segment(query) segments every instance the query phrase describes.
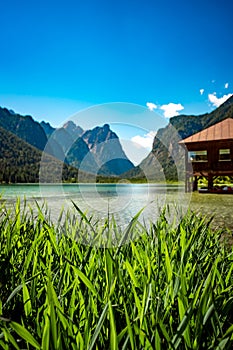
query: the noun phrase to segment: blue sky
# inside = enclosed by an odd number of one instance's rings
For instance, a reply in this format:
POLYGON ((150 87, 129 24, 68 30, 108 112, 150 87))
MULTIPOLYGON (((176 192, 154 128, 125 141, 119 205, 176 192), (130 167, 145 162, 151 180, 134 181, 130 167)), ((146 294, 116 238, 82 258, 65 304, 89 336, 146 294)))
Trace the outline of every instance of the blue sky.
MULTIPOLYGON (((0 65, 0 106, 5 106, 23 114, 31 114, 35 119, 48 121, 54 126, 60 125, 77 112, 88 107, 114 102, 129 104, 142 106, 152 112, 147 117, 145 131, 134 135, 147 138, 146 133, 154 130, 157 116, 164 118, 177 114, 199 114, 211 111, 233 92, 233 47, 232 43, 233 25, 232 19, 233 5, 231 0, 183 0, 172 1, 132 0, 104 1, 99 0, 33 1, 12 1, 0 3, 0 40, 1 44, 0 65)), ((141 128, 144 124, 140 118, 126 113, 123 121, 129 124, 137 125, 141 128)), ((94 125, 100 122, 93 112, 89 119, 94 125)), ((82 127, 87 120, 82 120, 82 112, 79 120, 82 127)))

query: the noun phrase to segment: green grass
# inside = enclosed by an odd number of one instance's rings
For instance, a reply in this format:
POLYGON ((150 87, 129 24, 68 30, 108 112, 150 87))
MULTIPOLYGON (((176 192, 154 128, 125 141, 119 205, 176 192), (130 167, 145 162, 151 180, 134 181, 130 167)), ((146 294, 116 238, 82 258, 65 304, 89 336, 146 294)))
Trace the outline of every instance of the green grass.
POLYGON ((221 232, 212 232, 207 221, 191 213, 187 214, 178 225, 173 227, 168 223, 163 212, 156 224, 151 223, 150 229, 143 227, 135 217, 124 232, 120 232, 114 220, 108 221, 103 225, 94 222, 77 209, 76 219, 67 213, 64 221, 54 225, 50 220, 46 208, 31 212, 25 204, 18 201, 13 212, 8 210, 3 204, 0 211, 0 349, 100 349, 157 349, 231 349, 233 345, 233 250, 220 243, 221 232), (109 231, 122 245, 115 248, 105 248, 91 247, 82 243, 86 236, 103 237, 104 244, 110 246, 109 231), (132 238, 129 244, 124 245, 124 240, 132 238))

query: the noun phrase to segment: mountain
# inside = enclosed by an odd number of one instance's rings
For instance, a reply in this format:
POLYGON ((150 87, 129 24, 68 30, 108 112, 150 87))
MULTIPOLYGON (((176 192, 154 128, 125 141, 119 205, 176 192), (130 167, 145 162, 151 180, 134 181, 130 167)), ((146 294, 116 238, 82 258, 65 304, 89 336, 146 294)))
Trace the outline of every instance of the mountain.
POLYGON ((79 126, 77 126, 73 121, 69 121, 61 127, 53 130, 49 124, 44 122, 41 124, 49 138, 47 148, 49 145, 49 153, 68 164, 74 167, 82 168, 81 170, 95 174, 107 176, 116 176, 129 170, 135 167, 133 163, 128 159, 123 150, 118 137, 110 128, 108 124, 106 124, 102 127, 98 126, 93 129, 85 131, 79 126))
POLYGON ((70 121, 66 122, 63 126, 63 127, 68 133, 70 135, 74 138, 72 139, 76 139, 76 138, 81 136, 82 135, 84 131, 81 127, 76 125, 73 121, 70 121))
POLYGON ((216 109, 210 113, 205 114, 197 116, 191 116, 181 115, 170 119, 170 123, 175 127, 179 134, 182 139, 186 138, 192 135, 221 121, 230 117, 231 119, 233 116, 233 96, 231 96, 226 102, 221 105, 216 109))
POLYGON ((106 124, 102 127, 96 127, 83 133, 82 138, 86 143, 98 167, 93 170, 99 174, 108 176, 115 175, 119 175, 129 170, 134 168, 133 164, 127 157, 123 150, 118 137, 110 128, 108 124, 106 124))
POLYGON ((90 151, 88 146, 86 142, 80 137, 79 137, 73 142, 72 146, 67 153, 65 159, 65 163, 69 164, 76 168, 80 168, 85 171, 88 172, 93 173, 97 173, 97 171, 98 167, 94 157, 90 151))
POLYGON ((1 127, 10 132, 11 132, 31 145, 41 150, 43 150, 47 142, 47 138, 45 133, 43 129, 39 123, 33 120, 32 116, 23 116, 5 108, 0 108, 0 127, 1 127))
POLYGON ((184 167, 184 150, 177 144, 180 140, 188 137, 225 119, 230 117, 233 118, 233 95, 228 100, 212 112, 197 116, 191 115, 180 115, 171 118, 168 125, 164 128, 159 129, 154 139, 152 150, 146 158, 136 167, 123 175, 125 177, 129 178, 154 180, 154 181, 183 179, 185 170, 184 167))
POLYGON ((49 122, 42 121, 40 124, 44 131, 48 139, 51 136, 56 129, 57 128, 52 127, 49 122))
POLYGON ((40 123, 46 134, 46 135, 48 139, 51 144, 52 140, 56 142, 53 143, 53 148, 55 147, 59 147, 59 153, 61 148, 63 152, 63 154, 62 158, 64 159, 65 155, 68 151, 75 140, 80 136, 81 136, 84 131, 81 127, 76 125, 73 121, 69 121, 65 123, 62 127, 58 128, 53 128, 50 124, 43 121, 40 123))

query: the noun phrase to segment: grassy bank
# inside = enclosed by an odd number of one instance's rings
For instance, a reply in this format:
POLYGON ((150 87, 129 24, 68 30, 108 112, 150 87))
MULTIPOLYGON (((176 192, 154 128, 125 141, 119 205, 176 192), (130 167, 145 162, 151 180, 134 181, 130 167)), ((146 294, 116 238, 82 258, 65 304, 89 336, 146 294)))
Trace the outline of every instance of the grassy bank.
POLYGON ((90 247, 79 242, 80 236, 82 240, 88 234, 108 237, 105 233, 116 231, 114 236, 118 237, 117 227, 114 222, 106 221, 105 225, 94 224, 82 214, 77 216, 76 220, 67 214, 65 223, 54 226, 50 221, 47 214, 38 208, 37 213, 23 209, 18 202, 13 213, 2 206, 0 213, 0 349, 136 349, 231 349, 233 344, 233 276, 233 251, 220 243, 220 232, 211 232, 208 222, 190 213, 181 222, 178 227, 170 227, 162 213, 156 225, 152 224, 149 230, 142 227, 135 218, 119 239, 123 243, 126 238, 137 236, 139 238, 117 248, 104 248, 90 247))

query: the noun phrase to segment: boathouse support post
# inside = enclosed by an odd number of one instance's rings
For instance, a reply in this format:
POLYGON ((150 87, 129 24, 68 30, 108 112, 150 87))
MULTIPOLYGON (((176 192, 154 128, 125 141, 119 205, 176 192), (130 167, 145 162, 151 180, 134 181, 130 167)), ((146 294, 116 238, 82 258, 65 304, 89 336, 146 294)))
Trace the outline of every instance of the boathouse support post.
POLYGON ((188 193, 193 191, 193 178, 194 177, 190 176, 191 175, 187 173, 186 175, 185 184, 185 192, 188 193))
POLYGON ((211 190, 213 187, 213 176, 210 172, 208 175, 208 190, 211 190))
POLYGON ((197 191, 198 189, 198 177, 196 176, 194 176, 193 187, 193 191, 197 191))
POLYGON ((186 171, 185 180, 185 191, 186 193, 189 192, 189 177, 186 171))

